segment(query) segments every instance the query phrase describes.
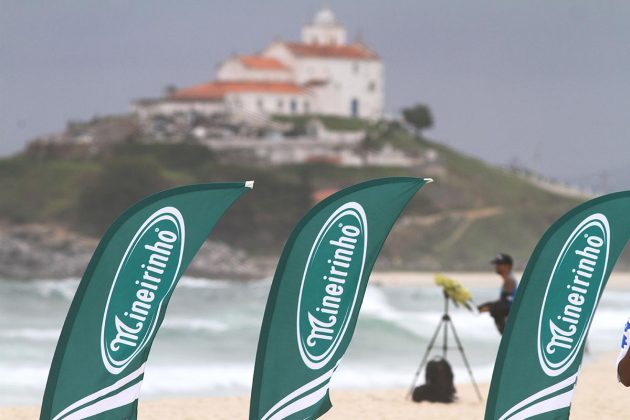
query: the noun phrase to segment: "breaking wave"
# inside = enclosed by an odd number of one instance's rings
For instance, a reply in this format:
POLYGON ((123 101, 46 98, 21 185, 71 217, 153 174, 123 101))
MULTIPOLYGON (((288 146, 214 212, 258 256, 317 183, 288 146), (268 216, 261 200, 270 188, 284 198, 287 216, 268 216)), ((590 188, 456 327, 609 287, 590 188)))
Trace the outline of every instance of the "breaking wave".
MULTIPOLYGON (((142 395, 149 397, 184 395, 223 395, 247 393, 251 384, 256 347, 270 281, 238 282, 184 277, 180 283, 181 291, 174 294, 162 328, 157 335, 143 385, 142 395)), ((387 287, 368 286, 354 338, 332 383, 332 387, 355 388, 378 387, 407 387, 442 316, 442 296, 437 288, 387 287)), ((40 402, 55 347, 69 304, 79 283, 78 279, 30 281, 0 281, 0 404, 32 404, 40 402)), ((500 338, 488 314, 478 315, 463 309, 452 308, 451 315, 474 372, 476 381, 489 381, 500 338)), ((617 349, 622 329, 628 316, 627 303, 630 299, 630 291, 607 290, 593 321, 588 345, 592 353, 617 349)), ((449 359, 453 365, 457 382, 467 382, 469 377, 456 350, 450 350, 449 359)), ((484 298, 497 296, 495 288, 474 290, 474 294, 484 298)))

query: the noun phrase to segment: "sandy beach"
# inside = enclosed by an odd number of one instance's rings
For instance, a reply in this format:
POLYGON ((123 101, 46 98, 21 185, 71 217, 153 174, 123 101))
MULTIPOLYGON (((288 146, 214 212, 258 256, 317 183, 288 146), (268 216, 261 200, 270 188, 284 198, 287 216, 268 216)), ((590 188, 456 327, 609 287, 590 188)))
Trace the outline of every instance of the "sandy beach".
MULTIPOLYGON (((452 404, 433 404, 429 403, 415 404, 405 399, 406 390, 400 389, 366 391, 342 390, 330 390, 333 407, 323 418, 334 420, 363 419, 392 419, 409 420, 418 418, 447 420, 464 419, 483 419, 485 403, 477 400, 473 387, 469 384, 459 384, 458 388, 459 402, 452 404)), ((596 418, 600 420, 617 419, 626 411, 630 391, 616 382, 614 365, 616 354, 601 355, 596 360, 586 360, 579 379, 573 404, 571 419, 584 420, 596 418)), ((216 420, 247 419, 248 403, 248 396, 230 397, 188 398, 152 400, 141 400, 139 407, 139 418, 145 420, 171 419, 180 420, 212 419, 216 420)), ((39 411, 38 407, 0 407, 0 419, 34 419, 38 417, 39 411)), ((488 384, 482 384, 480 388, 485 399, 488 389, 488 384)))

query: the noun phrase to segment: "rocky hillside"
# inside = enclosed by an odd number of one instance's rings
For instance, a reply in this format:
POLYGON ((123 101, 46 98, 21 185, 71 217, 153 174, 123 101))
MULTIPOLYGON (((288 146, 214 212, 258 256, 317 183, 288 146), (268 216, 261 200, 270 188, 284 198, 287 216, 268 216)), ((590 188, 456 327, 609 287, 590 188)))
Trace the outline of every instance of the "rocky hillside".
MULTIPOLYGON (((0 160, 0 241, 0 275, 32 276, 41 277, 75 275, 81 271, 96 241, 118 214, 145 195, 178 185, 211 181, 256 180, 256 188, 241 199, 226 215, 212 234, 212 239, 244 253, 239 261, 229 261, 223 273, 233 272, 246 261, 275 261, 288 235, 295 224, 316 201, 332 191, 357 182, 384 176, 413 176, 432 177, 437 181, 427 186, 414 198, 391 234, 379 260, 379 269, 474 270, 486 269, 489 258, 500 251, 514 254, 519 267, 523 266, 544 230, 563 213, 579 203, 579 199, 560 195, 541 188, 515 174, 463 155, 442 145, 418 138, 396 122, 379 124, 371 129, 362 147, 371 150, 387 147, 403 150, 407 155, 432 156, 426 164, 406 168, 377 166, 347 167, 321 163, 275 166, 256 166, 243 161, 227 164, 205 147, 194 143, 170 144, 147 144, 135 142, 131 132, 125 142, 104 149, 95 154, 51 153, 25 153, 0 160), (45 234, 23 230, 26 225, 37 225, 42 229, 62 229, 65 234, 62 246, 45 234), (60 263, 56 269, 47 272, 43 261, 63 259, 65 255, 76 255, 72 263, 60 263)), ((220 274, 201 269, 198 274, 220 274)))
MULTIPOLYGON (((17 225, 17 226, 0 226, 0 278, 21 279, 41 279, 81 277, 98 243, 96 238, 88 237, 51 225, 17 225)), ((235 250, 226 244, 214 241, 207 241, 202 247, 187 271, 187 275, 215 278, 235 278, 250 279, 259 278, 261 269, 269 271, 269 267, 264 265, 264 261, 253 260, 243 251, 235 250)))

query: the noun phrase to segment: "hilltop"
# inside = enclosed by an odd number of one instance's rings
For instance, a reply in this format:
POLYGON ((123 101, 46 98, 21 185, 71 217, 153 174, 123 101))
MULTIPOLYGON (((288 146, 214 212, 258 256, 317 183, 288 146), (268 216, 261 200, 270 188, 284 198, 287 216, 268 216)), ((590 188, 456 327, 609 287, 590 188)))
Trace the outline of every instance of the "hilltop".
POLYGON ((366 136, 356 147, 368 152, 394 148, 421 162, 410 166, 345 166, 326 161, 297 164, 262 165, 238 159, 227 162, 215 151, 192 140, 175 144, 150 144, 134 140, 132 130, 124 142, 116 143, 96 153, 24 153, 0 160, 0 255, 2 251, 2 235, 6 238, 9 227, 38 225, 53 226, 83 238, 94 239, 99 237, 118 214, 143 196, 177 185, 215 181, 256 180, 256 187, 229 211, 212 234, 212 239, 246 253, 252 261, 262 261, 267 270, 273 266, 291 229, 316 201, 332 191, 369 179, 388 176, 433 177, 436 182, 425 187, 408 206, 387 241, 377 265, 382 269, 446 270, 488 270, 488 259, 499 251, 514 254, 519 269, 523 267, 541 235, 558 217, 581 201, 540 187, 516 174, 464 155, 448 147, 417 136, 398 122, 381 122, 366 127, 366 136))

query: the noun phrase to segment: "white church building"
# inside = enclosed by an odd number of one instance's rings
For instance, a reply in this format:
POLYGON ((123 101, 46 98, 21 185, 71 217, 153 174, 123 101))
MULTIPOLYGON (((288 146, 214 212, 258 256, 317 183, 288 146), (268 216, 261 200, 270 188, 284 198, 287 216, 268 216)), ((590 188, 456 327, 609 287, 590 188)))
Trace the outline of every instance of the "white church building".
POLYGON ((338 22, 330 8, 326 7, 317 12, 312 22, 302 28, 301 42, 274 41, 257 55, 236 55, 219 64, 215 81, 173 90, 165 98, 136 101, 133 109, 142 116, 163 115, 191 112, 207 115, 226 113, 248 115, 292 115, 317 114, 374 119, 382 117, 384 100, 384 72, 383 63, 375 52, 362 43, 348 43, 346 28, 338 22))

